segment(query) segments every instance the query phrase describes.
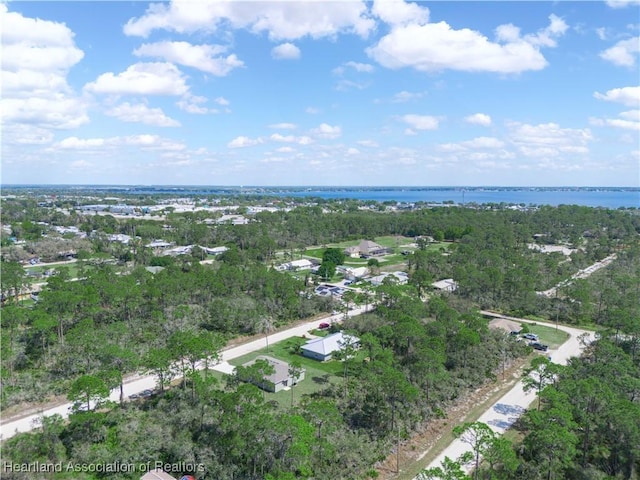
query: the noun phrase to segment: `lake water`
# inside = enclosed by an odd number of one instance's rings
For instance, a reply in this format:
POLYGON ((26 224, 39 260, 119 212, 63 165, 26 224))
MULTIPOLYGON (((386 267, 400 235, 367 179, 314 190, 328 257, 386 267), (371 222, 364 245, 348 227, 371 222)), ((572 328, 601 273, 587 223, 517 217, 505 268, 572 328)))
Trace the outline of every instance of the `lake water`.
POLYGON ((236 195, 257 195, 287 197, 317 197, 327 199, 354 199, 411 203, 420 201, 428 203, 452 202, 456 204, 479 204, 496 203, 534 205, 576 205, 616 209, 621 207, 628 208, 640 208, 640 188, 590 187, 438 187, 311 187, 293 186, 271 187, 249 186, 173 186, 169 185, 147 186, 136 185, 127 186, 57 185, 4 185, 5 188, 38 192, 57 190, 78 194, 98 192, 102 195, 108 194, 151 195, 200 196, 219 195, 223 196, 236 195))
POLYGON ((392 201, 412 203, 417 201, 442 203, 448 201, 460 204, 478 203, 476 204, 497 203, 535 205, 576 205, 616 209, 620 207, 640 208, 640 190, 586 190, 582 189, 570 190, 487 190, 473 189, 469 190, 455 189, 425 189, 393 190, 375 189, 323 190, 309 190, 281 192, 280 196, 315 197, 327 199, 351 199, 383 201, 392 201))

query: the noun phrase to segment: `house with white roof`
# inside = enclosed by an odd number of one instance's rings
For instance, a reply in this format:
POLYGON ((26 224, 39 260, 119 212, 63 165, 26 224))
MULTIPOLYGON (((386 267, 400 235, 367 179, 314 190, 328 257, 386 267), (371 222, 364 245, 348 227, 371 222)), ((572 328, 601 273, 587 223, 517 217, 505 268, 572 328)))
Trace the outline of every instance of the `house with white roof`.
POLYGON ((359 338, 342 332, 338 332, 327 336, 310 340, 304 345, 301 348, 303 356, 321 361, 326 361, 331 359, 334 354, 342 349, 343 345, 348 344, 352 345, 357 349, 359 346, 359 338))
POLYGON ((366 277, 369 273, 369 269, 366 267, 350 267, 341 265, 337 267, 337 271, 344 275, 345 279, 353 281, 361 279, 366 277))
POLYGON ((307 259, 300 259, 298 260, 294 260, 285 264, 286 269, 292 271, 308 270, 315 266, 313 262, 307 259))
POLYGON ((218 246, 220 247, 215 247, 211 248, 207 247, 201 247, 207 254, 212 255, 219 255, 229 250, 229 248, 225 246, 218 246))
POLYGON ((409 278, 406 272, 397 271, 395 272, 386 272, 374 277, 369 278, 368 281, 374 286, 381 286, 386 278, 390 277, 392 281, 396 284, 401 285, 407 284, 409 278))
POLYGON ((458 289, 458 284, 451 278, 447 278, 433 283, 430 285, 437 290, 448 292, 452 292, 458 289))

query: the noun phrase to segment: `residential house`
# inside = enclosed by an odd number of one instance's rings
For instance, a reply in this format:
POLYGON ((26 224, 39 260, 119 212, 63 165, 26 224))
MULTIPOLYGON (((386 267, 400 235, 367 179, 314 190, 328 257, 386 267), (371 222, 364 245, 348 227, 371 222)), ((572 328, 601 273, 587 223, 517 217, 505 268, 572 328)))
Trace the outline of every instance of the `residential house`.
POLYGON ((343 274, 344 278, 348 280, 355 281, 365 278, 369 273, 369 269, 366 267, 349 267, 341 265, 337 267, 337 271, 343 274))
POLYGON ((309 270, 315 266, 311 260, 305 259, 300 259, 298 260, 294 260, 290 262, 285 263, 283 266, 286 270, 293 271, 309 270))
POLYGON ((108 240, 111 242, 118 242, 127 245, 129 244, 131 240, 131 236, 124 234, 110 234, 112 235, 108 235, 108 240))
MULTIPOLYGON (((283 361, 267 356, 260 355, 253 360, 242 365, 245 367, 249 367, 256 363, 257 360, 264 360, 274 367, 274 373, 271 374, 264 377, 261 382, 255 383, 258 387, 270 392, 277 392, 291 387, 304 379, 305 375, 305 371, 303 368, 297 378, 293 378, 289 372, 289 364, 283 361)), ((252 381, 249 379, 242 379, 246 381, 252 381)))
POLYGON ((219 247, 215 247, 211 248, 207 247, 201 247, 205 252, 206 253, 210 255, 219 255, 229 250, 229 248, 225 246, 221 246, 219 247))
POLYGON ((374 256, 378 256, 386 254, 390 252, 390 250, 372 241, 367 240, 363 240, 356 246, 349 247, 344 250, 345 255, 350 257, 357 258, 361 257, 366 258, 374 256))
POLYGON ((447 292, 453 292, 457 290, 458 284, 453 279, 449 278, 450 279, 445 279, 432 283, 431 285, 434 289, 447 292))
POLYGON ((374 277, 369 278, 368 281, 374 286, 381 286, 386 278, 390 277, 392 281, 396 284, 401 285, 407 284, 409 278, 406 272, 397 271, 395 272, 386 272, 374 277))
POLYGON ((220 224, 245 225, 249 223, 249 219, 241 215, 224 215, 218 219, 216 223, 220 224))
POLYGON ((175 244, 171 242, 167 242, 163 240, 155 240, 145 246, 148 248, 159 249, 164 249, 172 247, 175 244))
POLYGON ((342 332, 338 332, 327 336, 310 340, 304 345, 301 348, 303 356, 317 360, 322 361, 330 360, 335 353, 341 350, 344 344, 350 344, 357 348, 359 347, 359 338, 342 332))
POLYGON ((182 255, 191 254, 193 248, 193 244, 188 246, 178 246, 171 249, 165 251, 163 255, 177 256, 182 255))

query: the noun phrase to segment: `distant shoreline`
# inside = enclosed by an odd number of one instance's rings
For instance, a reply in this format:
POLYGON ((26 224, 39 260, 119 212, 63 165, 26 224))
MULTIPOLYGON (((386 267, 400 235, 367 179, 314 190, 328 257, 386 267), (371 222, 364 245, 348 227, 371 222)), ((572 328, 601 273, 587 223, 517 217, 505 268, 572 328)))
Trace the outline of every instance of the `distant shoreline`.
POLYGON ((512 186, 458 187, 447 186, 401 187, 382 186, 370 187, 320 186, 287 186, 275 187, 253 186, 202 186, 88 185, 3 185, 3 196, 8 192, 19 194, 29 193, 36 196, 59 195, 63 194, 72 195, 152 196, 156 195, 171 196, 258 196, 286 198, 308 198, 315 201, 343 201, 356 200, 368 202, 388 202, 407 205, 417 204, 480 205, 495 204, 529 206, 542 206, 575 205, 613 209, 624 208, 640 208, 640 187, 516 187, 512 186))
POLYGON ((497 185, 473 186, 392 186, 378 185, 368 186, 362 185, 346 186, 298 185, 265 186, 257 185, 184 185, 160 184, 156 185, 124 184, 1 184, 0 189, 22 189, 27 188, 50 189, 72 189, 76 190, 87 189, 106 190, 113 189, 124 190, 149 189, 192 190, 197 189, 226 190, 238 190, 242 191, 255 190, 276 191, 280 190, 295 191, 406 191, 531 191, 635 191, 640 192, 640 187, 612 186, 522 186, 497 185))

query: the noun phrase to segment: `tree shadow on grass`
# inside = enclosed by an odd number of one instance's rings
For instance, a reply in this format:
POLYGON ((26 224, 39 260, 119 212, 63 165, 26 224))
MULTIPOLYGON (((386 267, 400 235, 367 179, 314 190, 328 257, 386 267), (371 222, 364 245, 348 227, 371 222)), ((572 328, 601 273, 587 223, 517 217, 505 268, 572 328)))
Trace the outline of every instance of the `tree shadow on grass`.
POLYGON ((330 382, 329 377, 331 376, 328 374, 324 374, 326 375, 318 376, 313 376, 312 379, 313 382, 319 384, 329 384, 330 382))

